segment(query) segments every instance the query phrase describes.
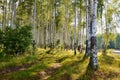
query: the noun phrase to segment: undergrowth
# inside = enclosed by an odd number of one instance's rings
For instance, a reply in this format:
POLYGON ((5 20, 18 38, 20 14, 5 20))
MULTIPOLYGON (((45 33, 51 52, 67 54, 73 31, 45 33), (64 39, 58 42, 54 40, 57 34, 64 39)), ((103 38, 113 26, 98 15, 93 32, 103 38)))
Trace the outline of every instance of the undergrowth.
POLYGON ((99 65, 98 70, 95 71, 89 68, 88 64, 89 62, 89 56, 87 59, 83 59, 84 55, 83 53, 79 53, 78 51, 76 56, 74 56, 74 52, 71 50, 66 51, 64 50, 58 49, 54 49, 50 51, 50 49, 38 49, 38 51, 33 55, 27 54, 18 56, 18 57, 9 56, 5 56, 0 59, 0 72, 0 80, 42 80, 41 77, 46 77, 47 80, 119 80, 120 78, 120 55, 118 54, 109 53, 104 55, 100 53, 98 53, 98 57, 99 65), (20 66, 20 69, 11 71, 7 73, 1 73, 2 72, 8 69, 8 70, 12 68, 18 69, 16 68, 20 66), (60 67, 55 69, 51 67, 54 64, 52 63, 57 63, 61 65, 60 67), (42 76, 38 74, 42 71, 44 71, 47 73, 43 75, 42 76), (26 68, 26 65, 30 65, 28 66, 26 68), (51 74, 50 72, 51 70, 51 74), (3 74, 5 75, 2 75, 3 74))

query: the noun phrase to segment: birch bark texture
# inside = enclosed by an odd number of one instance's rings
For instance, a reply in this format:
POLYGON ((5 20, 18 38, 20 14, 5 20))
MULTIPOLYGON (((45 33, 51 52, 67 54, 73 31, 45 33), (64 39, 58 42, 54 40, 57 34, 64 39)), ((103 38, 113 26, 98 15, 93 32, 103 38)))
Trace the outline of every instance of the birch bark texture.
POLYGON ((91 3, 90 9, 91 7, 91 14, 92 12, 91 16, 90 27, 91 32, 90 30, 91 34, 91 43, 90 47, 91 45, 90 49, 91 47, 90 52, 90 63, 89 63, 91 67, 96 68, 97 68, 98 64, 97 53, 97 47, 96 43, 97 44, 96 39, 96 35, 97 29, 96 28, 97 24, 96 26, 97 21, 96 17, 97 19, 97 0, 90 0, 90 5, 91 3))
MULTIPOLYGON (((33 28, 33 39, 36 40, 36 0, 34 0, 34 12, 33 17, 34 15, 33 20, 34 21, 33 28)), ((36 41, 35 40, 35 42, 36 42, 36 41)))
POLYGON ((75 21, 74 34, 74 55, 76 55, 76 45, 77 47, 76 42, 76 33, 77 21, 77 0, 75 0, 75 21))
POLYGON ((90 54, 90 36, 91 38, 90 33, 90 13, 89 8, 90 10, 90 3, 89 5, 90 0, 85 0, 86 8, 86 51, 85 56, 91 55, 90 54))

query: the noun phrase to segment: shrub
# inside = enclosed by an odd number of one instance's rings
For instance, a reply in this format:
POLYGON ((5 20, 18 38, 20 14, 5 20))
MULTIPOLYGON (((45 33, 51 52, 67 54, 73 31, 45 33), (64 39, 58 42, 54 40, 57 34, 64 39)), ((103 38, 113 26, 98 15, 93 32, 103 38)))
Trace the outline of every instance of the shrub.
POLYGON ((2 48, 3 44, 2 46, 3 42, 3 33, 0 29, 0 53, 2 50, 2 48))
POLYGON ((25 52, 28 48, 32 41, 32 36, 31 29, 33 29, 29 26, 24 26, 22 27, 16 28, 14 29, 10 27, 7 27, 5 32, 4 33, 3 38, 4 38, 3 42, 4 41, 3 43, 4 47, 4 51, 3 49, 4 53, 9 54, 7 53, 12 54, 17 53, 15 54, 20 53, 21 53, 25 52))

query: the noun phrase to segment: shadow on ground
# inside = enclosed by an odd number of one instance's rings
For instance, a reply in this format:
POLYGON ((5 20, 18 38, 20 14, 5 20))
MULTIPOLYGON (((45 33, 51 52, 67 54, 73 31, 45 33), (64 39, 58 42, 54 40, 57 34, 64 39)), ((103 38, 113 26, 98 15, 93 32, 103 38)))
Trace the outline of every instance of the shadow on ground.
POLYGON ((97 70, 92 70, 89 65, 87 67, 85 73, 81 76, 80 76, 78 80, 100 80, 98 79, 102 80, 100 79, 105 80, 118 80, 120 77, 120 73, 115 71, 113 71, 109 68, 105 69, 107 70, 103 69, 104 67, 104 65, 110 65, 110 66, 115 64, 115 60, 116 62, 115 57, 110 56, 106 54, 103 54, 105 55, 101 55, 99 58, 99 63, 100 61, 101 65, 100 64, 97 70))

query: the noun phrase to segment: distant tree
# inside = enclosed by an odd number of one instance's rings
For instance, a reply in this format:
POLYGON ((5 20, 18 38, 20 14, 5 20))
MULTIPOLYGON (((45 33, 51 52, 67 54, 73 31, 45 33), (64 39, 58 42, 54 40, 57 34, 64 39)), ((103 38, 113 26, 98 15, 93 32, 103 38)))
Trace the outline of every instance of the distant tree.
POLYGON ((120 34, 118 34, 116 38, 116 43, 115 48, 120 50, 120 34))

